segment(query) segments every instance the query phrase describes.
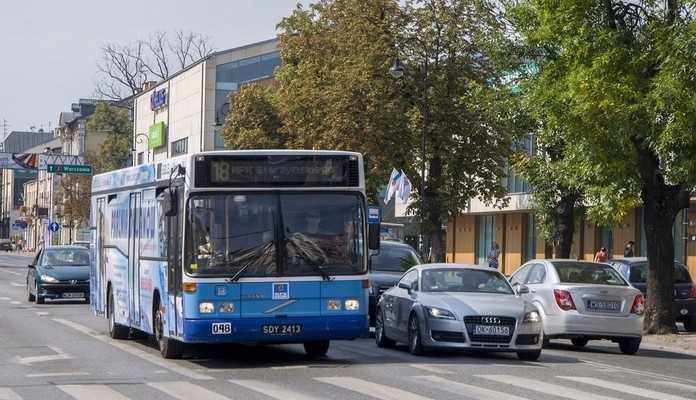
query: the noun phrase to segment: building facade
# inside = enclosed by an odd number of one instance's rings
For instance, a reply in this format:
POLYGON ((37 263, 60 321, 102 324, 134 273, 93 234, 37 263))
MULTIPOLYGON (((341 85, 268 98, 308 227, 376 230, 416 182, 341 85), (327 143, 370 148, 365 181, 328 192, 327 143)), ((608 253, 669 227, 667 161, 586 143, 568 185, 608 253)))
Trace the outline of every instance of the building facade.
POLYGON ((245 83, 259 81, 272 78, 276 67, 280 65, 280 56, 276 38, 250 45, 214 53, 161 82, 147 84, 134 100, 134 163, 138 164, 193 152, 224 149, 224 143, 220 136, 220 129, 225 117, 229 112, 228 95, 245 83))

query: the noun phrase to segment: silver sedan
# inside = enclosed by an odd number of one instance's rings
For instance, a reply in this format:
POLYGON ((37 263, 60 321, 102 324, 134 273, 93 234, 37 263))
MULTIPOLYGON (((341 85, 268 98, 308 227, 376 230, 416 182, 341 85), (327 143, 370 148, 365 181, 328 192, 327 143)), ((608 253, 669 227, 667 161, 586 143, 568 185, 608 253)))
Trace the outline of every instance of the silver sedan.
MULTIPOLYGON (((375 339, 378 347, 393 347, 398 342, 407 343, 411 354, 419 355, 429 350, 460 350, 475 351, 516 352, 519 358, 525 360, 537 360, 541 353, 543 337, 540 316, 535 306, 519 297, 502 273, 494 269, 473 265, 442 263, 417 265, 408 270, 395 286, 386 291, 377 303, 375 329, 375 339)), ((520 294, 527 288, 519 287, 520 294)))
POLYGON ((613 268, 609 264, 579 260, 556 259, 528 261, 512 274, 509 279, 512 285, 524 285, 530 290, 521 296, 535 304, 541 313, 544 333, 544 345, 551 339, 570 339, 575 346, 585 346, 589 340, 607 339, 618 343, 621 352, 625 354, 635 354, 639 348, 642 338, 645 301, 641 292, 630 284, 613 268))

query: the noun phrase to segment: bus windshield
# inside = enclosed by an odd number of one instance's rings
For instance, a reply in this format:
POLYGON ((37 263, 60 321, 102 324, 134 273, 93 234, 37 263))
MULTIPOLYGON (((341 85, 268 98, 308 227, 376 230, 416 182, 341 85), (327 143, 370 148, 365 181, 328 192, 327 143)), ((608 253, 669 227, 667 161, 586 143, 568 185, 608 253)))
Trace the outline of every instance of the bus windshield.
POLYGON ((190 259, 186 262, 186 273, 192 276, 225 277, 236 280, 245 277, 320 276, 326 279, 334 275, 364 274, 366 268, 362 245, 364 241, 363 217, 360 195, 355 193, 303 193, 283 194, 275 192, 233 193, 195 193, 188 199, 187 210, 188 218, 186 240, 186 253, 190 259))

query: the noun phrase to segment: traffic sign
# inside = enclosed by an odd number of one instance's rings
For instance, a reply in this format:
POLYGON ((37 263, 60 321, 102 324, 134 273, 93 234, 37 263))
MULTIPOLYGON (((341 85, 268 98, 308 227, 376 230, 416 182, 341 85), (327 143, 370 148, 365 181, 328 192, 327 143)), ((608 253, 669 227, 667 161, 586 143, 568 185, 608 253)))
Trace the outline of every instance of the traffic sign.
POLYGON ((51 222, 48 227, 50 231, 54 233, 59 231, 60 227, 60 225, 56 222, 51 222))
POLYGON ((51 164, 47 164, 47 172, 50 173, 80 174, 92 174, 92 165, 71 165, 51 164))

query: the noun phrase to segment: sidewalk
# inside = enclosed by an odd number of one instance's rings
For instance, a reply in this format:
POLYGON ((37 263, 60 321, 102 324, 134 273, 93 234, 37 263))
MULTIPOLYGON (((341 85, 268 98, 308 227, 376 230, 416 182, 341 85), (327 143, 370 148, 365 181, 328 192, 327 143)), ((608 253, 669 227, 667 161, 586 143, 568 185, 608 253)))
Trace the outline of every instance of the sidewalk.
POLYGON ((696 333, 692 332, 681 332, 677 334, 661 335, 644 335, 641 344, 641 348, 648 348, 659 349, 688 354, 696 356, 696 333))

